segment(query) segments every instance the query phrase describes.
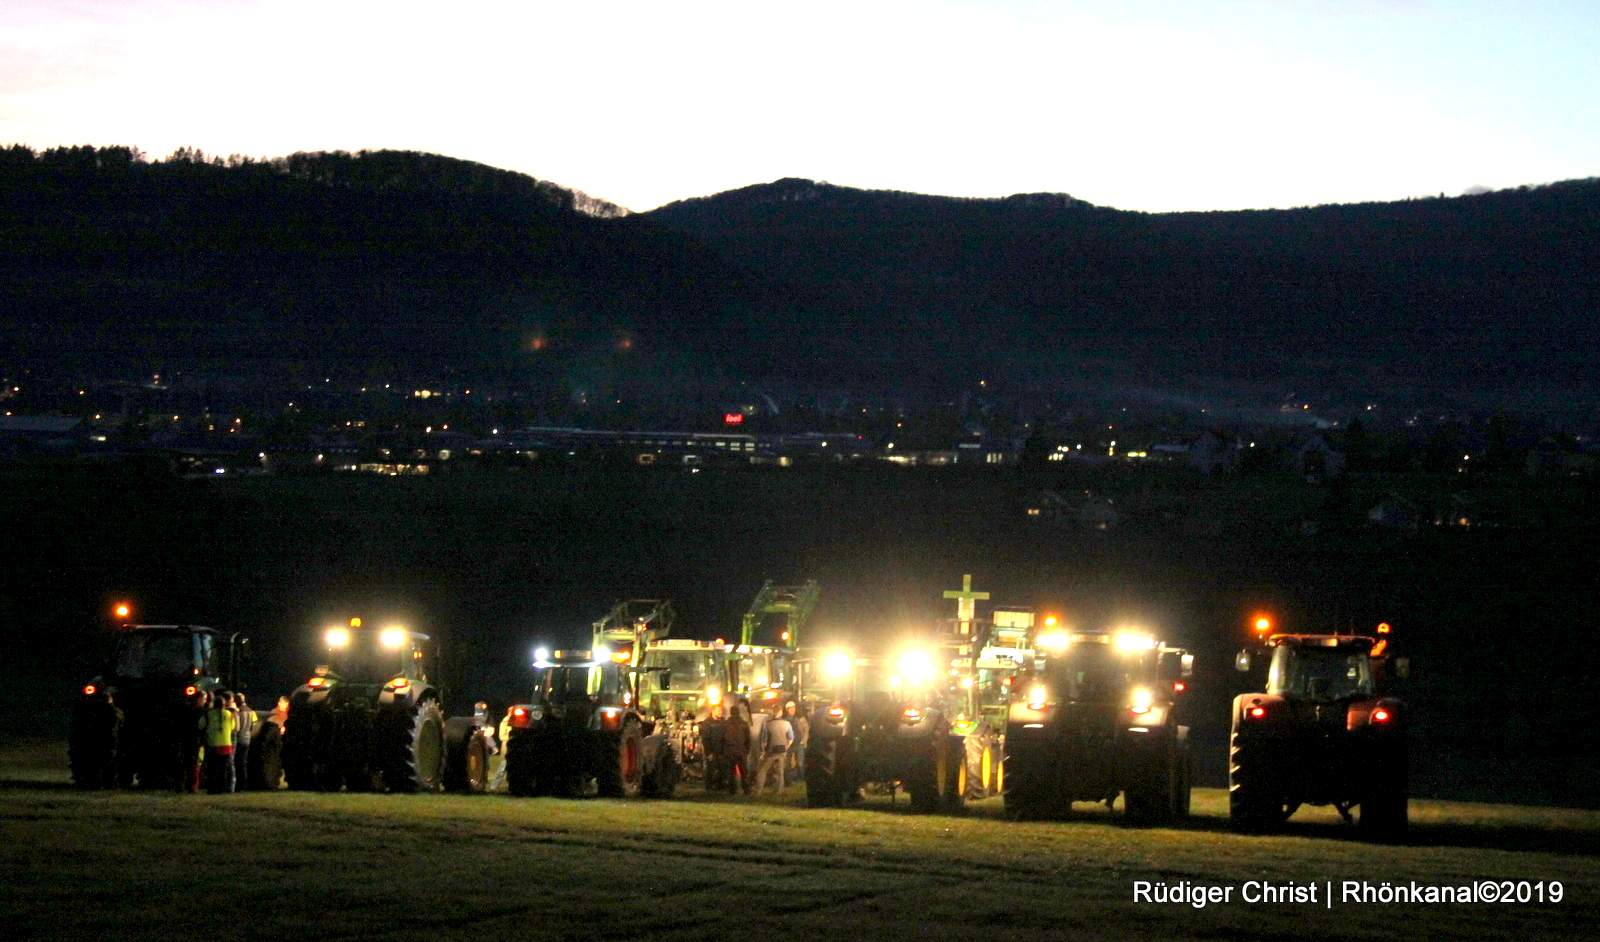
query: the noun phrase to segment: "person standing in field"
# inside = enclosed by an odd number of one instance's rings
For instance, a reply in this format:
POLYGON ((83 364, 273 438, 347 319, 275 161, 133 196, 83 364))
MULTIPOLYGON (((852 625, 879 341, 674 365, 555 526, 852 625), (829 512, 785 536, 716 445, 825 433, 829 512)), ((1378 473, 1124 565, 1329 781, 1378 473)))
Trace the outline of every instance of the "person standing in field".
POLYGON ((725 735, 723 746, 727 764, 728 788, 730 792, 742 789, 745 794, 751 793, 751 778, 747 758, 751 749, 751 740, 748 713, 737 702, 729 711, 730 715, 724 722, 725 735))
POLYGON ((764 790, 769 776, 776 773, 778 794, 782 794, 785 782, 786 766, 789 751, 795 740, 795 733, 792 725, 782 713, 765 723, 761 736, 761 757, 755 778, 754 793, 758 795, 764 790))
POLYGON ((236 722, 236 717, 226 692, 219 692, 212 698, 212 707, 204 714, 205 770, 208 794, 225 794, 233 792, 233 745, 236 722))
POLYGON ((787 775, 790 783, 803 779, 805 758, 809 738, 810 726, 808 717, 799 711, 797 703, 791 700, 785 705, 783 715, 790 723, 794 731, 794 744, 791 750, 791 757, 787 764, 787 775))
POLYGON ((233 696, 237 724, 234 739, 234 778, 236 791, 245 791, 248 786, 248 756, 252 739, 253 726, 257 718, 257 713, 248 705, 244 692, 237 692, 233 696))
POLYGON ((201 786, 202 768, 201 758, 204 749, 206 716, 211 704, 210 692, 201 691, 191 705, 191 718, 179 744, 179 765, 176 790, 190 794, 196 793, 201 786))

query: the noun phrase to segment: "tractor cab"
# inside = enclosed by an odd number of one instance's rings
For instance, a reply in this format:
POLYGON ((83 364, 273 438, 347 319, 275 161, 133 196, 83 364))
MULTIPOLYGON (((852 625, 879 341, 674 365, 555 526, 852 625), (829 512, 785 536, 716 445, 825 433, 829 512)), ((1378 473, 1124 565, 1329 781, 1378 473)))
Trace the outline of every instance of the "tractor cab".
POLYGON ((639 665, 641 674, 638 694, 641 708, 646 714, 657 717, 670 717, 678 715, 699 716, 708 712, 710 707, 720 703, 730 688, 729 657, 726 646, 718 643, 681 639, 667 639, 653 642, 647 646, 639 665))
POLYGON ((376 694, 384 703, 396 698, 404 700, 414 697, 415 692, 430 686, 427 668, 431 641, 430 636, 394 624, 377 630, 363 628, 359 618, 353 618, 348 626, 333 626, 324 632, 325 657, 302 688, 312 693, 331 693, 341 702, 348 697, 370 698, 376 694))
POLYGON ((631 709, 634 700, 633 673, 628 664, 614 660, 605 651, 581 650, 558 650, 548 657, 535 661, 532 693, 528 701, 511 709, 512 728, 525 728, 543 722, 579 729, 605 730, 620 728, 623 714, 631 709))
POLYGON ((85 697, 109 696, 124 710, 135 700, 147 700, 153 697, 164 702, 181 702, 194 700, 201 694, 229 684, 236 676, 245 641, 237 635, 224 639, 213 629, 201 626, 157 625, 135 625, 119 628, 110 661, 105 672, 84 685, 82 693, 85 697))

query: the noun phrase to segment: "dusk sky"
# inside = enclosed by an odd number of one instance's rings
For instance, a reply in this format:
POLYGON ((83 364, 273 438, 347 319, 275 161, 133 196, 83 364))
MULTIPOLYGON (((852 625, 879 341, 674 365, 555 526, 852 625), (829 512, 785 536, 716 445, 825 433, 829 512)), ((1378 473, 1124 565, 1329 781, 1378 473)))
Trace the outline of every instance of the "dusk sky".
POLYGON ((363 0, 9 0, 0 7, 0 144, 134 144, 157 158, 184 144, 217 154, 279 155, 301 150, 398 148, 430 151, 529 173, 636 209, 792 175, 855 186, 977 196, 1054 190, 1115 207, 1152 210, 1269 207, 1398 198, 1600 175, 1600 7, 1592 3, 1395 0, 1240 2, 832 2, 406 2, 363 0))

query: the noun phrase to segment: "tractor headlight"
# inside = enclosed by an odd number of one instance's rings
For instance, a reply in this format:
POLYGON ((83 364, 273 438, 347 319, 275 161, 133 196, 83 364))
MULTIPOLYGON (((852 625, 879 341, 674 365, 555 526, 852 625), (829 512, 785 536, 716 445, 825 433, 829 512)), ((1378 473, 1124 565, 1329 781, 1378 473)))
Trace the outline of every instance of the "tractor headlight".
POLYGON ((1040 710, 1045 707, 1048 699, 1048 690, 1043 684, 1034 684, 1029 690, 1027 700, 1029 708, 1035 710, 1040 710))
POLYGON ((1039 648, 1049 652, 1058 654, 1066 650, 1070 643, 1070 636, 1067 632, 1057 630, 1043 633, 1038 636, 1036 643, 1039 648))
POLYGON ((708 705, 715 706, 721 704, 723 697, 723 693, 719 686, 712 685, 707 688, 705 697, 708 705))
POLYGON ((1131 630, 1119 630, 1113 634, 1113 644, 1119 652, 1130 653, 1154 649, 1156 643, 1154 637, 1146 632, 1131 630))
POLYGON ((911 687, 923 687, 932 683, 936 673, 932 656, 926 649, 913 648, 903 652, 898 661, 898 674, 905 684, 911 687))
POLYGON ((350 630, 342 626, 335 626, 326 630, 324 636, 325 645, 331 649, 344 649, 349 646, 351 639, 350 630))
POLYGON ((408 632, 401 626, 391 626, 383 629, 379 636, 380 643, 385 649, 398 650, 406 645, 408 638, 408 632))
POLYGON ((1154 699, 1152 691, 1147 687, 1137 687, 1131 693, 1129 710, 1135 714, 1146 714, 1152 709, 1154 699))
POLYGON ((837 682, 849 676, 853 669, 853 657, 846 651, 834 651, 825 655, 822 665, 824 676, 830 680, 837 682))

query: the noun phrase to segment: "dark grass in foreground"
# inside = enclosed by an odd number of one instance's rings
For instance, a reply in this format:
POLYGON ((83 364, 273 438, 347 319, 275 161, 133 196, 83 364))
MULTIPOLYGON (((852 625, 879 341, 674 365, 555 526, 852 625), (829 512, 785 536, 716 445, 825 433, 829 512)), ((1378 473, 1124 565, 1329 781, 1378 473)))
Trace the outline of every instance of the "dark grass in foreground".
POLYGON ((0 918, 7 938, 501 939, 535 937, 578 939, 703 937, 961 939, 984 937, 1449 938, 1600 936, 1600 813, 1444 802, 1416 803, 1412 839, 1402 847, 1376 847, 1355 841, 1331 813, 1304 814, 1283 836, 1249 837, 1227 832, 1223 791, 1196 792, 1197 819, 1184 829, 1133 830, 1116 825, 1101 811, 1067 823, 1018 824, 1001 820, 998 801, 981 802, 964 818, 914 816, 882 799, 856 810, 814 811, 798 806, 798 788, 778 800, 718 800, 692 793, 666 803, 479 797, 265 794, 224 797, 77 793, 65 785, 53 746, 0 750, 0 918), (1562 904, 1454 905, 1226 905, 1134 904, 1131 889, 1138 879, 1236 885, 1250 879, 1313 881, 1360 879, 1458 883, 1489 878, 1563 881, 1562 904), (209 912, 221 866, 237 892, 226 915, 209 912))

